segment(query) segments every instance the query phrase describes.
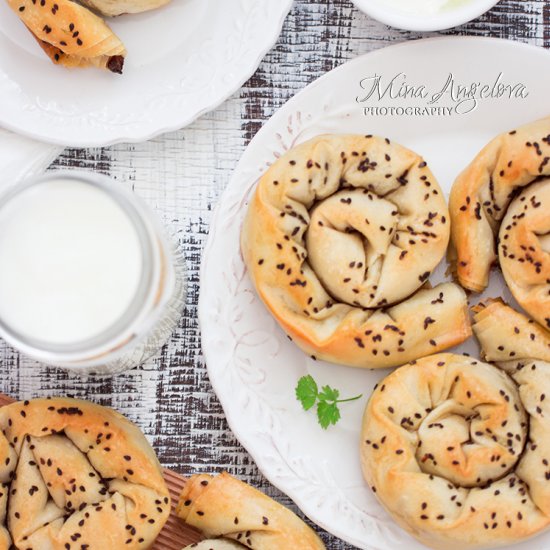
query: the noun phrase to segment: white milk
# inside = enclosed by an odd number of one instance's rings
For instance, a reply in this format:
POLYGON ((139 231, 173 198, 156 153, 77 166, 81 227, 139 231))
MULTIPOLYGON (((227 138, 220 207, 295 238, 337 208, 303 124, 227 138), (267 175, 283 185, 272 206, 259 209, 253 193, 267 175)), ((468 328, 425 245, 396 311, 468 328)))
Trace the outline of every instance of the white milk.
POLYGON ((22 190, 5 204, 0 204, 0 319, 11 331, 19 333, 22 337, 56 345, 74 344, 88 340, 107 330, 121 318, 135 298, 143 270, 143 254, 136 226, 119 203, 101 188, 77 179, 67 177, 50 179, 22 190))

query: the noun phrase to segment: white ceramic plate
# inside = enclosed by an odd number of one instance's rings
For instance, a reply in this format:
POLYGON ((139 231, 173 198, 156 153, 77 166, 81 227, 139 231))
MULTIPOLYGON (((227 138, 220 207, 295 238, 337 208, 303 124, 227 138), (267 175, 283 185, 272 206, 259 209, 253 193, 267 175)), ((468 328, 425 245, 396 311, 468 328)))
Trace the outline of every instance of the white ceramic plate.
POLYGON ((123 141, 140 142, 167 131, 178 129, 190 123, 202 114, 216 107, 238 89, 255 71, 264 55, 275 43, 293 0, 173 0, 168 6, 148 13, 121 16, 108 22, 124 42, 129 52, 123 76, 93 69, 69 70, 53 65, 5 2, 0 1, 0 125, 28 136, 52 143, 75 146, 102 146, 123 141))
MULTIPOLYGON (((323 132, 349 132, 382 134, 423 154, 447 193, 456 175, 489 139, 501 132, 548 114, 548 99, 550 91, 550 55, 544 50, 521 44, 491 39, 454 37, 410 42, 380 50, 356 59, 322 77, 286 104, 262 129, 249 146, 219 204, 211 229, 202 265, 200 308, 203 347, 212 384, 222 403, 231 428, 270 481, 290 496, 314 522, 358 547, 371 550, 419 549, 423 547, 401 530, 381 508, 362 478, 359 460, 359 431, 366 400, 376 382, 389 372, 353 369, 312 360, 288 340, 254 292, 244 267, 239 248, 239 231, 250 195, 260 174, 281 154, 295 144, 323 132), (488 83, 491 89, 501 72, 501 84, 522 84, 514 90, 528 92, 527 98, 480 100, 469 114, 410 116, 366 116, 364 109, 371 107, 402 109, 419 107, 455 108, 457 103, 446 93, 432 106, 428 99, 385 98, 359 102, 368 92, 367 77, 382 75, 382 89, 399 72, 406 73, 409 85, 424 85, 431 95, 442 88, 452 72, 455 84, 488 83), (362 401, 342 405, 342 421, 325 432, 318 425, 313 412, 305 413, 294 397, 294 387, 299 377, 310 372, 319 382, 340 388, 342 397, 364 392, 362 401)), ((544 550, 550 548, 550 533, 520 546, 516 550, 544 550)), ((496 273, 486 295, 501 296, 511 302, 511 297, 496 273)), ((475 343, 471 340, 457 350, 478 353, 475 343)), ((431 281, 443 279, 444 264, 431 281)), ((459 108, 466 111, 468 103, 459 108)))

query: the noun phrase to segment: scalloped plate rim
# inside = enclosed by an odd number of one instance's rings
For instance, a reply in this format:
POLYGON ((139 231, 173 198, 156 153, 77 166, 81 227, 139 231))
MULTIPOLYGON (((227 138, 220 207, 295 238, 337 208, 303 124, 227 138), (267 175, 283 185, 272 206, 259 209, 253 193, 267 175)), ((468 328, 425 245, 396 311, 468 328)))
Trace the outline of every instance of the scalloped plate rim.
POLYGON ((217 108, 242 87, 247 80, 253 76, 265 56, 274 46, 281 32, 284 22, 292 7, 294 0, 272 0, 276 3, 285 2, 281 6, 281 13, 280 17, 273 26, 273 32, 266 35, 266 39, 255 57, 250 62, 240 77, 236 78, 234 83, 219 94, 217 98, 200 109, 182 118, 177 122, 156 128, 146 128, 138 132, 125 132, 107 138, 101 136, 83 139, 72 138, 68 140, 49 134, 45 130, 38 131, 5 121, 0 118, 0 125, 5 129, 36 140, 55 145, 73 147, 106 147, 121 143, 138 143, 151 140, 163 134, 179 130, 191 124, 203 115, 217 108))

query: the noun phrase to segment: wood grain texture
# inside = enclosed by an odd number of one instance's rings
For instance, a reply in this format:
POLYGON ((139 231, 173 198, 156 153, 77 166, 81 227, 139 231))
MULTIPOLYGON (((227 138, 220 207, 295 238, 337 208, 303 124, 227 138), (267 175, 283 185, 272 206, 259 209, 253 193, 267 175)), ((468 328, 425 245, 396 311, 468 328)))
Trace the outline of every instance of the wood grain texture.
MULTIPOLYGON (((42 368, 0 343, 0 390, 16 398, 66 394, 90 399, 118 409, 138 423, 147 434, 165 466, 185 474, 226 470, 290 506, 290 500, 268 484, 228 428, 222 409, 211 389, 201 352, 197 312, 200 259, 213 209, 245 147, 268 118, 299 90, 329 70, 361 54, 401 41, 440 34, 481 35, 512 39, 550 48, 550 7, 545 0, 503 0, 491 11, 476 21, 442 33, 414 33, 392 29, 358 12, 348 0, 297 0, 277 44, 244 87, 219 108, 185 129, 139 145, 119 145, 104 149, 68 150, 54 163, 53 169, 67 166, 99 171, 112 176, 122 185, 133 188, 148 202, 155 207, 182 247, 187 261, 189 290, 185 311, 178 328, 159 356, 139 369, 110 380, 77 378, 52 368, 42 368)), ((344 550, 352 547, 325 533, 320 533, 330 550, 344 550)))

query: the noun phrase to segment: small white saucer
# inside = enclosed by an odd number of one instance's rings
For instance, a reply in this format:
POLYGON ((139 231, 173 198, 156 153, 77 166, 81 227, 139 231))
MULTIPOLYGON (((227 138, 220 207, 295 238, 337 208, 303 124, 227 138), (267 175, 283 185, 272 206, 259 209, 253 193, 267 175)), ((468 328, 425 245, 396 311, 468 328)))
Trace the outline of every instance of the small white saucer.
MULTIPOLYGON (((497 4, 499 0, 455 0, 456 5, 429 13, 416 13, 400 8, 395 0, 352 0, 356 7, 373 18, 388 25, 401 29, 416 31, 434 31, 452 28, 477 18, 497 4)), ((415 0, 409 0, 411 4, 415 0)))

